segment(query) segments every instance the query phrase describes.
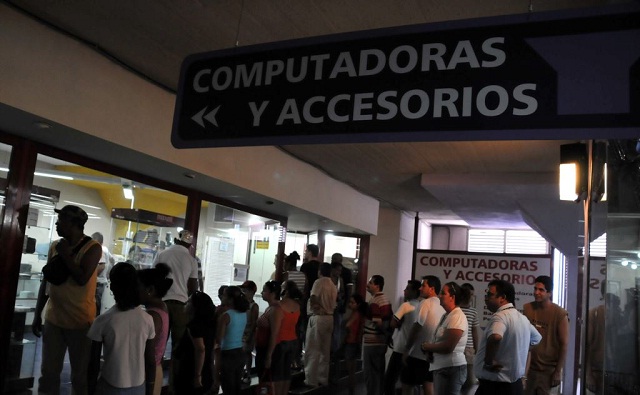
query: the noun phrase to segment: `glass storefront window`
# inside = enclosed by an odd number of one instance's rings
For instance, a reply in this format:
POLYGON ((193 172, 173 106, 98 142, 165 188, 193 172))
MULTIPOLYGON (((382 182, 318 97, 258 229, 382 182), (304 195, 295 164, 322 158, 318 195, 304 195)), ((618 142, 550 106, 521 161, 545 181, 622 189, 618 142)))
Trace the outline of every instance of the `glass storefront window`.
MULTIPOLYGON (((69 205, 80 206, 89 216, 83 232, 90 236, 98 231, 103 237, 103 245, 115 256, 114 262, 128 260, 140 268, 150 266, 156 253, 173 242, 172 238, 184 225, 187 197, 44 155, 38 155, 25 231, 24 251, 21 260, 12 333, 11 370, 6 376, 5 390, 20 391, 37 386, 40 369, 36 364, 40 340, 33 335, 29 326, 33 320, 42 268, 46 262, 50 243, 59 237, 54 229, 57 216, 53 209, 69 205), (133 199, 127 199, 123 192, 126 186, 132 187, 133 199)), ((101 296, 95 295, 101 303, 100 311, 104 311, 112 306, 115 302, 106 282, 106 275, 112 264, 105 269, 105 286, 101 296)), ((10 148, 3 145, 0 149, 0 170, 8 171, 10 148)), ((63 384, 63 390, 70 389, 70 384, 63 384)))
POLYGON ((280 223, 276 221, 210 202, 203 202, 201 212, 196 255, 201 261, 203 274, 204 292, 210 295, 216 304, 220 302, 217 296, 221 285, 240 285, 247 280, 255 281, 258 289, 255 299, 263 311, 267 305, 260 299, 260 294, 263 284, 275 276, 275 261, 278 251, 278 246, 281 235, 280 223))
POLYGON ((351 270, 353 282, 356 279, 359 271, 359 267, 358 263, 360 255, 360 238, 356 237, 340 236, 330 234, 326 234, 325 237, 324 258, 324 262, 331 262, 331 256, 335 253, 340 253, 343 257, 342 263, 344 268, 351 270))
POLYGON ((300 255, 301 259, 297 263, 297 267, 298 271, 302 263, 302 259, 307 243, 307 235, 293 232, 287 232, 285 247, 285 254, 288 255, 295 251, 300 255))
MULTIPOLYGON (((174 240, 185 225, 186 196, 163 190, 156 189, 140 183, 125 181, 122 191, 128 188, 132 190, 130 197, 123 201, 117 195, 118 207, 112 207, 110 212, 111 222, 110 229, 111 251, 116 261, 128 261, 139 269, 150 268, 158 253, 174 244, 174 240)), ((124 196, 124 192, 116 191, 124 196)))
POLYGON ((324 258, 323 262, 331 262, 331 256, 335 253, 339 253, 343 255, 343 260, 348 260, 352 261, 357 260, 359 253, 359 238, 355 237, 338 236, 330 234, 326 234, 325 239, 324 258))
MULTIPOLYGON (((595 310, 590 311, 590 319, 594 317, 590 326, 594 338, 600 346, 601 354, 594 355, 595 361, 587 371, 587 375, 591 374, 591 383, 587 377, 587 385, 592 384, 595 394, 640 394, 639 366, 640 348, 640 237, 640 166, 640 154, 637 140, 619 141, 613 140, 609 142, 607 159, 608 179, 607 254, 606 277, 603 292, 604 305, 599 308, 602 313, 598 318, 595 310)), ((588 345, 587 349, 594 348, 594 342, 588 345)))

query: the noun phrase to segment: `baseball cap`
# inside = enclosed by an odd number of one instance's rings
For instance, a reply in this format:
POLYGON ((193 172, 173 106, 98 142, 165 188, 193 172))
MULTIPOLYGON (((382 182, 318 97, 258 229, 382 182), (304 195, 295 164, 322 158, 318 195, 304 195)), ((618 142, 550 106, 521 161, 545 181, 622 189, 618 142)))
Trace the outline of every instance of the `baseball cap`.
POLYGON ((73 205, 67 205, 60 209, 54 209, 55 212, 70 219, 75 219, 80 221, 83 226, 88 219, 88 215, 84 210, 77 206, 73 205))
POLYGON ((192 244, 193 240, 193 235, 190 231, 186 230, 182 230, 178 235, 179 236, 178 239, 182 242, 189 244, 192 244))

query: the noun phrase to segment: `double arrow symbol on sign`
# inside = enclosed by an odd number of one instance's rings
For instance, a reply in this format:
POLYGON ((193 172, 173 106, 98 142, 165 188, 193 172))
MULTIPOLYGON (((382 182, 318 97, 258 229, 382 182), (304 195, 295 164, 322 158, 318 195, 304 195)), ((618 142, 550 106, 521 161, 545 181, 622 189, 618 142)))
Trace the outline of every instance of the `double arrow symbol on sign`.
POLYGON ((207 106, 200 111, 191 118, 193 120, 202 127, 205 128, 204 120, 208 121, 215 126, 218 127, 218 124, 216 118, 217 113, 220 107, 220 105, 205 115, 209 107, 207 106))

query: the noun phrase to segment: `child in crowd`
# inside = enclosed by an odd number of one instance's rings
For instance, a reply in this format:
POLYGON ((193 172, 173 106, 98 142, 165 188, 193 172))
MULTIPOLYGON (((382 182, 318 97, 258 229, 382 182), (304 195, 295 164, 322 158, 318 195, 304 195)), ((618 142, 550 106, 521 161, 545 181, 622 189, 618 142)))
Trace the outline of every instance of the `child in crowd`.
POLYGON ((153 395, 159 395, 162 389, 163 375, 163 371, 162 362, 167 343, 169 331, 169 319, 167 306, 162 300, 173 283, 172 279, 168 277, 170 269, 166 264, 158 263, 154 268, 146 269, 139 271, 138 275, 141 285, 141 302, 145 307, 148 314, 152 317, 156 335, 154 339, 154 351, 156 371, 155 380, 157 384, 154 388, 153 395))
POLYGON ((355 376, 356 366, 356 360, 360 358, 364 323, 368 308, 367 304, 362 296, 358 294, 353 294, 349 300, 348 306, 350 314, 345 325, 347 334, 345 340, 345 357, 349 378, 349 394, 352 395, 355 393, 356 380, 355 376))
POLYGON ((143 310, 140 304, 140 294, 138 276, 135 268, 130 263, 120 262, 113 267, 110 274, 111 289, 117 304, 95 319, 87 335, 93 342, 89 371, 89 393, 112 395, 124 393, 140 395, 153 393, 155 373, 154 344, 155 331, 153 318, 143 310), (100 355, 104 347, 104 363, 100 370, 100 355), (96 384, 99 370, 100 378, 96 384))

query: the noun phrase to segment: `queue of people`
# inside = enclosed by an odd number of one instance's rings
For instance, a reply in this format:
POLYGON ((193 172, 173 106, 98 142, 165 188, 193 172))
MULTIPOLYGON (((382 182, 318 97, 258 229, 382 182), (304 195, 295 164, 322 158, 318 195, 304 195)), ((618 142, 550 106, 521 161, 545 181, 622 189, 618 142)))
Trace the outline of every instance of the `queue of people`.
POLYGON ((50 260, 57 256, 69 273, 63 281, 43 280, 32 329, 37 336, 43 335, 43 360, 38 390, 43 393, 59 394, 62 362, 68 348, 75 394, 159 394, 162 388, 162 360, 169 336, 173 339, 169 393, 178 394, 240 394, 244 374, 252 364, 249 356, 256 346, 255 366, 260 380, 272 383, 273 394, 286 395, 289 391, 292 370, 299 363, 300 345, 304 343, 305 384, 314 387, 329 384, 330 363, 340 356, 347 359, 349 394, 355 394, 355 360, 362 357, 367 394, 395 394, 398 378, 406 395, 420 387, 425 395, 459 394, 478 382, 477 394, 551 393, 559 386, 566 356, 568 333, 567 312, 550 301, 553 285, 548 275, 535 278, 534 301, 524 306, 525 315, 516 310, 514 285, 502 280, 489 281, 484 304, 492 314, 483 334, 478 334, 478 320, 469 302, 473 286, 449 282, 442 286, 439 278, 429 275, 406 283, 405 302, 394 312, 384 290, 384 277, 373 274, 367 284, 369 302, 352 290, 351 278, 344 278, 339 253, 331 264, 317 262, 318 246, 308 245, 303 266, 304 281, 295 270, 298 253, 289 254, 287 279, 282 283, 271 280, 264 284, 261 295, 269 306, 260 316, 254 298, 258 286, 249 280, 241 286, 224 286, 219 289, 220 306, 216 306, 207 294, 197 290, 197 265, 189 250, 194 236, 188 231, 180 232, 173 247, 158 255, 153 268, 139 271, 126 261, 115 264, 110 273, 111 289, 117 304, 96 318, 95 292, 98 268, 103 252, 99 242, 83 234, 88 215, 78 206, 66 206, 57 211, 56 231, 63 238, 51 245, 50 260), (385 369, 387 347, 394 348, 389 366, 385 369), (40 317, 46 301, 44 328, 40 317))
MULTIPOLYGON (((552 394, 558 391, 566 354, 568 331, 567 312, 551 302, 552 280, 547 275, 535 278, 534 301, 525 305, 523 315, 515 307, 515 286, 504 280, 490 280, 484 299, 486 307, 492 314, 483 334, 479 334, 476 309, 470 308, 470 297, 473 291, 471 284, 458 285, 454 281, 441 285, 439 277, 429 275, 422 277, 422 285, 415 280, 409 280, 404 292, 405 300, 393 314, 391 326, 395 331, 392 338, 393 353, 384 377, 385 394, 396 394, 396 380, 401 380, 403 394, 413 394, 417 386, 426 394, 444 395, 468 393, 477 384, 476 394, 552 394)), ((365 377, 378 380, 379 366, 367 364, 365 352, 365 377)), ((368 288, 373 297, 372 302, 380 298, 375 285, 384 282, 373 276, 369 282, 368 288)), ((366 393, 375 393, 372 386, 366 393)))

